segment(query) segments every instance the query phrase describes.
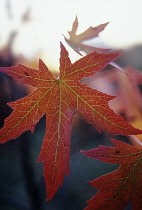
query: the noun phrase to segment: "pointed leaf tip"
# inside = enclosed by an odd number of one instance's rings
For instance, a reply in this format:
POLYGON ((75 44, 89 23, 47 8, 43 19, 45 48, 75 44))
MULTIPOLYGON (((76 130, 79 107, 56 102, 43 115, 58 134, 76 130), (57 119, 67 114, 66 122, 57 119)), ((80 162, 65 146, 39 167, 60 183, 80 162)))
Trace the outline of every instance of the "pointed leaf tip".
POLYGON ((39 59, 39 65, 43 63, 42 59, 39 59))
POLYGON ((68 52, 65 47, 62 43, 61 41, 60 44, 60 50, 61 48, 60 55, 60 62, 61 64, 61 60, 62 56, 66 56, 64 57, 68 56, 68 52))
POLYGON ((60 42, 60 46, 62 46, 63 45, 61 41, 60 42))
POLYGON ((63 51, 67 51, 65 47, 61 41, 60 40, 60 45, 61 53, 63 51))
MULTIPOLYGON (((60 46, 61 48, 65 46, 63 44, 60 40, 60 46)), ((63 36, 64 36, 64 35, 63 34, 63 36)))
POLYGON ((45 63, 42 59, 39 59, 39 65, 45 65, 47 69, 47 67, 45 63))

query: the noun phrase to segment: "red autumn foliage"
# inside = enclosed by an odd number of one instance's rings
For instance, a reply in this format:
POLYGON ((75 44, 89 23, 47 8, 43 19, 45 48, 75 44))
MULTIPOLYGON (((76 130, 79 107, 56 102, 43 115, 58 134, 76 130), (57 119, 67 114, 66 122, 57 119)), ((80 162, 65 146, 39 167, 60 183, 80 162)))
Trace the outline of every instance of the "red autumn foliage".
POLYGON ((142 192, 142 178, 141 174, 142 162, 142 148, 140 147, 132 146, 123 142, 116 140, 112 140, 114 147, 100 146, 96 149, 93 149, 89 151, 82 151, 83 154, 91 158, 97 159, 107 163, 117 164, 121 166, 115 171, 100 177, 94 180, 89 182, 92 186, 99 189, 99 191, 91 200, 87 201, 88 205, 84 210, 96 210, 101 209, 105 210, 112 209, 118 209, 123 210, 126 204, 132 199, 132 206, 133 210, 142 209, 142 202, 141 198, 142 192))
POLYGON ((40 155, 37 161, 44 161, 44 174, 48 196, 48 200, 52 199, 57 190, 59 185, 62 185, 65 174, 69 175, 70 139, 73 116, 76 112, 89 123, 96 127, 99 131, 103 129, 113 134, 120 134, 124 135, 141 133, 141 131, 133 127, 129 124, 120 116, 116 114, 109 108, 108 103, 110 100, 114 99, 114 97, 90 88, 83 84, 80 80, 86 77, 92 76, 96 72, 105 67, 112 60, 119 56, 120 52, 110 53, 107 54, 94 52, 71 64, 68 53, 61 43, 60 72, 60 78, 56 79, 41 60, 39 62, 39 70, 31 69, 22 65, 18 65, 17 67, 10 67, 0 68, 0 71, 5 73, 17 80, 25 84, 31 85, 37 88, 34 92, 23 98, 8 104, 10 107, 14 109, 12 113, 5 121, 4 127, 0 131, 0 142, 3 143, 13 138, 16 138, 24 132, 29 129, 33 132, 36 124, 45 113, 47 119, 46 124, 46 131, 40 155))
MULTIPOLYGON (((110 74, 106 73, 104 79, 102 75, 97 79, 101 78, 104 84, 104 89, 106 88, 105 84, 111 81, 117 81, 120 86, 116 99, 115 97, 94 89, 93 88, 99 89, 97 81, 93 75, 110 63, 117 68, 117 64, 110 62, 119 56, 120 52, 110 53, 104 53, 110 50, 108 49, 97 48, 93 46, 88 46, 82 42, 97 37, 102 30, 106 27, 108 23, 102 24, 96 27, 90 27, 82 33, 76 36, 78 25, 77 16, 73 23, 71 31, 69 31, 69 39, 65 38, 66 42, 78 53, 81 55, 80 51, 84 51, 88 55, 72 64, 69 59, 67 51, 61 43, 60 72, 60 77, 56 78, 48 69, 41 59, 39 62, 39 70, 32 69, 22 65, 15 67, 10 67, 0 68, 0 71, 5 73, 24 84, 32 85, 35 88, 33 92, 27 96, 14 102, 8 104, 13 110, 12 114, 5 120, 4 126, 0 131, 0 143, 6 142, 13 138, 16 138, 27 130, 34 132, 35 126, 45 113, 46 117, 46 130, 40 154, 38 160, 44 162, 44 174, 46 185, 48 200, 52 199, 59 187, 62 186, 65 173, 69 176, 70 137, 71 133, 73 116, 76 112, 78 114, 89 123, 96 127, 99 131, 104 130, 112 134, 133 135, 141 134, 141 107, 141 94, 138 88, 138 84, 141 84, 142 78, 141 73, 131 67, 127 68, 123 71, 112 71, 110 74), (129 124, 120 116, 115 113, 124 113, 127 121, 140 129, 135 128, 129 124), (90 81, 97 84, 93 86, 90 81)), ((116 171, 115 171, 88 183, 101 190, 94 197, 86 202, 90 205, 84 209, 88 210, 124 208, 127 203, 132 200, 134 210, 142 208, 141 196, 142 192, 141 175, 142 161, 142 148, 131 146, 125 143, 113 140, 114 147, 109 147, 101 146, 97 149, 81 152, 89 157, 101 160, 108 163, 121 165, 116 171)), ((137 138, 142 139, 141 135, 137 138)))

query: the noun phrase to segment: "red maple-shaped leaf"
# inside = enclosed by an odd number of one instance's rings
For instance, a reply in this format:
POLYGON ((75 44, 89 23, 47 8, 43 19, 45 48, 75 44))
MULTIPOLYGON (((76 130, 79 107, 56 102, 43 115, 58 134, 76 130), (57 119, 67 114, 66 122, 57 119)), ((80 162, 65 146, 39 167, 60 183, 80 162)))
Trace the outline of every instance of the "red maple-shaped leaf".
POLYGON ((104 210, 115 209, 124 210, 125 205, 132 199, 132 209, 135 210, 142 209, 142 198, 141 200, 142 192, 142 147, 132 146, 123 142, 116 140, 112 140, 115 147, 100 146, 96 149, 93 149, 89 151, 82 151, 82 153, 91 158, 97 159, 108 163, 117 164, 121 166, 115 171, 89 182, 93 187, 100 189, 100 191, 91 199, 86 202, 90 205, 84 209, 87 210, 104 210))
POLYGON ((120 52, 101 54, 95 52, 84 57, 72 64, 68 56, 68 53, 61 43, 60 72, 60 78, 56 79, 41 60, 39 62, 39 70, 31 69, 22 65, 18 65, 17 67, 10 67, 0 68, 0 71, 5 73, 17 80, 23 83, 33 86, 37 88, 34 92, 27 96, 14 102, 9 103, 8 105, 13 108, 13 112, 5 121, 4 126, 0 131, 0 143, 4 143, 13 138, 16 138, 24 132, 29 129, 33 132, 36 124, 45 113, 46 115, 46 130, 40 154, 38 160, 44 162, 44 175, 46 184, 46 188, 48 196, 48 200, 52 199, 57 190, 59 185, 62 185, 65 173, 69 176, 70 137, 71 135, 72 122, 74 113, 77 113, 88 122, 100 130, 103 129, 113 134, 120 134, 124 135, 141 133, 141 131, 132 127, 131 125, 124 121, 123 117, 116 114, 109 108, 108 103, 110 100, 114 99, 114 97, 92 89, 83 84, 80 80, 86 77, 92 76, 96 72, 103 68, 112 60, 119 56, 120 52))

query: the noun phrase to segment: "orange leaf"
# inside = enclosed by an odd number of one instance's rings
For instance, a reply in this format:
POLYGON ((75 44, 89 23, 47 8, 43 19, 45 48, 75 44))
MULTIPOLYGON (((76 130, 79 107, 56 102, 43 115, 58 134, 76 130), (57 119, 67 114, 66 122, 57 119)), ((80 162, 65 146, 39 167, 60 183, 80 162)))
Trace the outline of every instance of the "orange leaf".
POLYGON ((39 62, 39 70, 31 69, 22 65, 18 65, 17 67, 10 67, 0 68, 0 71, 5 73, 17 80, 23 83, 33 86, 37 88, 34 92, 25 97, 14 102, 9 103, 9 106, 13 108, 13 112, 5 121, 4 127, 0 131, 0 142, 3 143, 13 138, 16 138, 24 132, 29 129, 33 132, 36 124, 45 113, 46 115, 46 131, 38 161, 44 161, 44 175, 46 184, 46 188, 48 196, 48 200, 52 199, 57 190, 59 185, 62 185, 65 174, 69 175, 70 140, 73 116, 76 113, 80 114, 86 121, 99 129, 99 130, 104 129, 113 134, 120 134, 125 135, 142 133, 141 131, 133 127, 129 124, 120 116, 114 113, 108 106, 108 102, 114 98, 114 97, 89 88, 79 80, 91 76, 96 72, 105 67, 112 60, 119 56, 120 52, 101 54, 95 52, 86 56, 72 64, 71 63, 66 50, 61 43, 60 74, 60 78, 56 79, 41 60, 39 62))
POLYGON ((142 178, 141 174, 142 170, 142 147, 131 146, 131 145, 116 140, 112 140, 115 147, 100 146, 96 149, 93 149, 89 151, 82 151, 83 154, 91 158, 97 159, 108 163, 117 164, 121 166, 115 171, 89 182, 93 187, 100 189, 98 193, 94 197, 86 202, 90 205, 84 209, 86 210, 96 210, 101 209, 105 210, 112 209, 118 209, 123 210, 126 204, 132 199, 133 210, 142 209, 142 202, 141 198, 142 192, 142 178))

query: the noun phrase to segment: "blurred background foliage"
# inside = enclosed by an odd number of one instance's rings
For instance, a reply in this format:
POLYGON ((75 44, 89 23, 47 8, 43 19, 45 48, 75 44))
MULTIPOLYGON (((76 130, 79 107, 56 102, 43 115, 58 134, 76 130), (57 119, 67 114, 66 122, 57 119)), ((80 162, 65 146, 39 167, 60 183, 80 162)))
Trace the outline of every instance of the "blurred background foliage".
MULTIPOLYGON (((92 180, 117 168, 117 166, 90 159, 81 154, 79 150, 86 150, 94 148, 100 144, 112 146, 110 139, 114 137, 105 132, 99 133, 91 126, 75 115, 72 131, 71 146, 71 152, 70 169, 71 173, 70 178, 66 177, 65 178, 63 187, 59 189, 53 200, 49 202, 45 202, 46 196, 44 179, 42 174, 43 170, 43 163, 36 163, 37 158, 40 150, 45 129, 45 118, 41 119, 33 135, 28 131, 15 140, 10 141, 0 146, 0 209, 5 210, 67 210, 80 210, 86 206, 85 201, 92 197, 98 190, 92 188, 86 181, 92 180)), ((54 50, 52 50, 53 46, 50 42, 47 50, 43 47, 52 37, 50 33, 51 29, 56 27, 58 23, 53 24, 51 28, 48 27, 49 21, 55 17, 57 21, 56 9, 52 17, 43 20, 43 26, 40 19, 34 19, 32 8, 32 1, 25 1, 27 3, 23 10, 20 10, 18 1, 7 0, 0 2, 0 9, 4 9, 2 14, 0 23, 2 27, 0 31, 0 66, 13 66, 19 63, 26 65, 33 68, 38 68, 38 58, 42 58, 49 66, 52 71, 57 75, 57 68, 52 57, 59 57, 59 54, 55 55, 54 50), (48 36, 45 42, 39 40, 36 36, 37 27, 35 31, 35 25, 39 26, 41 34, 46 20, 48 36), (52 54, 48 57, 48 49, 52 54), (50 60, 49 64, 45 57, 50 60)), ((3 126, 4 120, 12 111, 10 107, 8 107, 7 103, 18 99, 33 91, 32 87, 23 85, 15 81, 11 78, 1 73, 0 76, 0 128, 3 126)), ((86 84, 92 87, 103 91, 107 89, 109 93, 116 95, 119 91, 117 77, 113 73, 112 67, 110 64, 106 69, 101 72, 99 76, 97 76, 90 81, 86 80, 86 84), (103 88, 101 84, 106 84, 103 88)), ((126 68, 128 65, 139 70, 139 77, 141 77, 142 63, 142 41, 141 43, 125 48, 121 56, 116 61, 120 66, 126 68)), ((128 119, 125 110, 121 111, 114 105, 112 105, 114 110, 128 119)), ((122 140, 129 143, 129 139, 121 136, 115 136, 116 139, 122 140)), ((77 54, 71 51, 72 55, 74 60, 81 58, 77 54)), ((56 45, 59 38, 62 39, 61 34, 57 34, 57 40, 52 40, 56 45)), ((40 39, 46 39, 45 32, 40 39)), ((138 114, 141 115, 141 107, 140 105, 138 114)), ((131 203, 125 208, 130 210, 131 203)), ((100 41, 97 44, 104 46, 100 41)), ((60 16, 66 15, 67 11, 64 13, 60 16)), ((65 2, 61 1, 63 7, 65 2)), ((138 87, 141 91, 140 83, 138 87)), ((73 14, 70 18, 74 19, 73 14)), ((67 50, 70 50, 69 45, 67 50)), ((69 25, 66 29, 68 31, 69 25)), ((48 14, 48 5, 47 12, 48 14)), ((44 8, 44 0, 43 3, 44 8)))

